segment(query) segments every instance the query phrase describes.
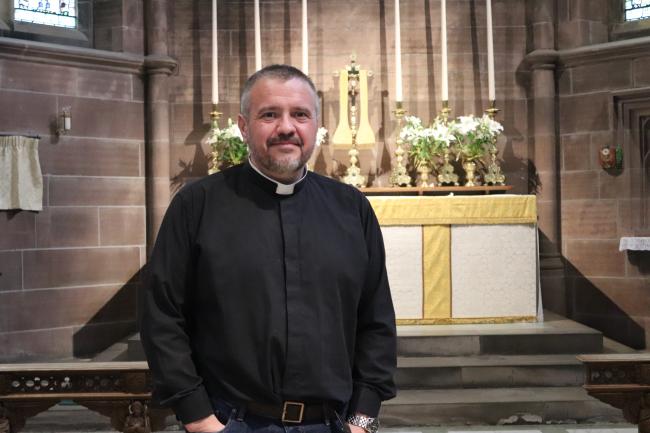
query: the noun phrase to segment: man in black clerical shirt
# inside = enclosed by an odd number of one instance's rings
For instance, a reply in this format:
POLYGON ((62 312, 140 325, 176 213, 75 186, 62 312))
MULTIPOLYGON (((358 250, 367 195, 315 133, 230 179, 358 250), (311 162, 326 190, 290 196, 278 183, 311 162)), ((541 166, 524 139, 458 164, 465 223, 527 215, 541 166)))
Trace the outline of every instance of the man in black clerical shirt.
POLYGON ((182 189, 171 202, 147 267, 147 276, 141 299, 141 337, 154 378, 155 400, 173 409, 189 432, 218 432, 225 429, 230 433, 285 432, 290 426, 300 426, 302 432, 321 433, 349 428, 355 433, 375 433, 381 402, 395 396, 393 377, 396 361, 395 319, 385 267, 384 247, 378 222, 367 199, 356 189, 306 170, 306 163, 314 150, 319 114, 318 98, 312 81, 300 71, 284 64, 263 68, 248 79, 243 92, 238 122, 251 154, 248 162, 202 179, 182 189))

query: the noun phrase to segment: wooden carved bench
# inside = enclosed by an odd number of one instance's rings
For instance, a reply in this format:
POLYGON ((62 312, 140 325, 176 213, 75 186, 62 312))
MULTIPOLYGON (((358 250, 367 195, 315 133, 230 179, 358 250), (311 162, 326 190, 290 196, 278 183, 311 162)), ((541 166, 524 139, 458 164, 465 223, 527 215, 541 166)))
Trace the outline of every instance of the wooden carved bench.
POLYGON ((577 358, 586 365, 585 388, 588 394, 604 402, 622 410, 627 421, 638 425, 639 433, 650 433, 650 353, 636 353, 632 354, 613 354, 581 355, 577 358))
POLYGON ((0 364, 0 433, 16 433, 25 426, 26 419, 46 410, 64 400, 70 400, 93 411, 109 417, 112 427, 119 431, 127 433, 145 433, 164 429, 166 417, 172 413, 168 410, 151 407, 151 379, 148 367, 146 362, 75 362, 69 363, 34 364, 0 364))

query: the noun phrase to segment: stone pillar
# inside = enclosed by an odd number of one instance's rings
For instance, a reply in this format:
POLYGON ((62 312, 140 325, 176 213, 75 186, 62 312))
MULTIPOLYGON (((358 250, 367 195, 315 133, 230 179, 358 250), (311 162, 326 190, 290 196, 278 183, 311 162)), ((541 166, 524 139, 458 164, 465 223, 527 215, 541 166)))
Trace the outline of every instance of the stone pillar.
POLYGON ((145 58, 145 71, 147 83, 146 110, 146 145, 145 154, 147 222, 147 254, 151 251, 155 241, 159 227, 170 200, 170 146, 169 77, 176 67, 176 61, 169 57, 167 44, 168 30, 168 0, 147 0, 146 7, 147 56, 145 58))
POLYGON ((533 1, 532 25, 533 33, 533 52, 527 56, 531 66, 531 93, 530 106, 532 117, 530 137, 534 147, 532 154, 538 180, 538 197, 540 244, 540 258, 543 306, 559 314, 568 314, 564 267, 561 252, 560 201, 559 142, 557 132, 556 94, 555 76, 557 53, 555 49, 554 27, 555 1, 549 0, 533 1))

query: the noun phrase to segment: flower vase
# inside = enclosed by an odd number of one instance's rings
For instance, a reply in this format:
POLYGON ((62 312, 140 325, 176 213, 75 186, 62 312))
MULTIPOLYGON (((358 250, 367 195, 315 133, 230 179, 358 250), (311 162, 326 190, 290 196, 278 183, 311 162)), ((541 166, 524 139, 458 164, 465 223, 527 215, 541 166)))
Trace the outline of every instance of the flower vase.
POLYGON ((466 172, 466 182, 464 186, 472 187, 470 186, 476 186, 476 182, 475 184, 476 179, 475 175, 476 167, 476 163, 472 161, 466 161, 463 163, 463 167, 466 172))

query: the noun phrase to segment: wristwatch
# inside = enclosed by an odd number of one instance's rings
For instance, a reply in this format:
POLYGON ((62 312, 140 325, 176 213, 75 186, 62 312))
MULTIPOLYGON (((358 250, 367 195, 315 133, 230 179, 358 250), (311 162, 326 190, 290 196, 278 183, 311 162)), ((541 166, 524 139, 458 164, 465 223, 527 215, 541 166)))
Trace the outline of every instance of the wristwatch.
POLYGON ((378 418, 369 417, 362 415, 358 414, 354 414, 349 416, 346 421, 350 424, 360 427, 364 429, 369 433, 376 433, 378 429, 380 424, 378 418))

